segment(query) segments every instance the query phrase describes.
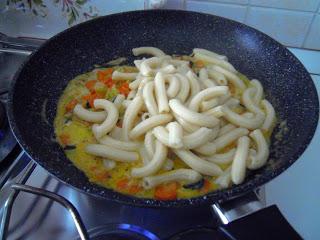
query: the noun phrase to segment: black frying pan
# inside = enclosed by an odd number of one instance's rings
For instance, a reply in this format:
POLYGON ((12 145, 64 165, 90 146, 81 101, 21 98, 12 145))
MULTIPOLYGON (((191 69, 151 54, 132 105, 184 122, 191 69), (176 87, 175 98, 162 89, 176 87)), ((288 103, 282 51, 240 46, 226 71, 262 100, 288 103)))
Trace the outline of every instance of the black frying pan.
MULTIPOLYGON (((61 33, 47 41, 39 50, 32 55, 16 75, 10 94, 8 114, 12 129, 19 142, 32 159, 62 181, 76 188, 96 196, 138 206, 157 207, 177 207, 206 204, 235 197, 253 190, 278 175, 290 166, 301 155, 308 145, 315 131, 318 119, 318 97, 313 83, 308 73, 300 62, 285 48, 280 44, 259 31, 236 22, 215 16, 191 12, 163 10, 159 11, 141 11, 117 14, 103 17, 75 26, 61 33), (54 136, 54 130, 52 125, 56 112, 57 101, 69 80, 80 74, 93 69, 94 64, 100 64, 119 57, 128 57, 132 62, 131 49, 140 46, 153 46, 158 47, 169 54, 188 54, 196 47, 212 50, 227 56, 232 64, 242 73, 251 78, 260 79, 265 89, 266 97, 274 104, 279 120, 286 120, 288 131, 284 131, 281 140, 272 139, 270 160, 266 166, 259 170, 251 172, 243 184, 223 190, 210 193, 205 196, 186 200, 182 199, 171 201, 165 201, 142 199, 124 195, 96 185, 89 182, 85 175, 74 166, 65 156, 60 146, 52 140, 54 136), (44 102, 46 103, 45 110, 49 124, 44 121, 41 114, 44 102)), ((275 128, 273 136, 279 132, 279 128, 275 128)))

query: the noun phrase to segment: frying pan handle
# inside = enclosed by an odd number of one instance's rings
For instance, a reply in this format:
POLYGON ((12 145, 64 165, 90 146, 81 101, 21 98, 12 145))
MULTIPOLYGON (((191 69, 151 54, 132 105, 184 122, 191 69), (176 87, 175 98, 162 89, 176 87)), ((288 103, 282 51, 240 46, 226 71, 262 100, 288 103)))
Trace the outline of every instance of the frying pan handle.
POLYGON ((229 239, 233 240, 236 239, 291 239, 293 240, 298 239, 302 239, 299 235, 288 222, 275 204, 268 207, 265 207, 254 192, 251 193, 221 204, 214 204, 212 208, 214 212, 220 219, 221 224, 218 229, 229 239))

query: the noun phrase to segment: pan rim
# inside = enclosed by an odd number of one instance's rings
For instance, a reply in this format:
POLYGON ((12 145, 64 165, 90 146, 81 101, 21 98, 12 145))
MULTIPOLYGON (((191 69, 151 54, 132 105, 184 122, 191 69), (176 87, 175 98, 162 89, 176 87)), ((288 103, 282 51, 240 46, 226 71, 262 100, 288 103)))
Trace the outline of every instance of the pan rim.
MULTIPOLYGON (((298 160, 310 143, 315 133, 318 121, 314 120, 311 127, 310 126, 308 136, 302 144, 297 147, 295 157, 291 156, 288 160, 279 162, 279 167, 270 174, 266 176, 262 175, 238 185, 234 185, 226 189, 211 192, 205 195, 188 199, 181 199, 166 201, 151 199, 139 198, 127 195, 108 189, 102 187, 87 181, 89 185, 94 185, 98 191, 104 190, 107 193, 102 195, 95 191, 86 191, 78 186, 72 185, 68 179, 63 179, 57 176, 52 172, 44 167, 42 161, 37 156, 33 156, 33 152, 29 148, 28 144, 23 138, 19 128, 15 121, 13 109, 13 93, 21 72, 29 62, 34 57, 51 42, 76 28, 80 28, 84 25, 90 24, 101 19, 111 18, 129 14, 143 14, 147 12, 169 12, 172 14, 181 12, 187 14, 193 14, 210 17, 214 16, 218 19, 222 19, 242 27, 251 29, 263 36, 280 47, 285 48, 286 53, 298 63, 309 77, 314 93, 318 96, 315 87, 310 75, 300 61, 289 51, 281 44, 272 38, 258 30, 244 24, 225 18, 209 14, 190 11, 178 10, 136 10, 138 11, 123 12, 100 17, 78 24, 59 33, 54 36, 41 45, 39 49, 32 53, 20 67, 14 76, 13 80, 11 83, 9 92, 7 113, 9 121, 10 127, 19 144, 30 158, 46 170, 49 174, 65 184, 77 190, 96 197, 121 203, 141 207, 186 207, 193 206, 208 205, 218 201, 222 201, 243 195, 268 182, 283 172, 297 160, 298 160)), ((319 113, 319 99, 315 96, 316 111, 312 114, 317 117, 311 119, 318 119, 319 113)))

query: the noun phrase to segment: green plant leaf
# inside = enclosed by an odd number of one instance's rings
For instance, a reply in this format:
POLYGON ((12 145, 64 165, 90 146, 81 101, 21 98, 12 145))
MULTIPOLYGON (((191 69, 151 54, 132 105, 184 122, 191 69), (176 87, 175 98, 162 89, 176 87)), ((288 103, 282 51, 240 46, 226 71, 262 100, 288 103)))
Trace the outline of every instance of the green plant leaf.
POLYGON ((72 12, 68 15, 69 17, 68 24, 69 26, 73 24, 75 21, 75 16, 72 12))
POLYGON ((82 5, 86 3, 88 1, 86 0, 76 0, 76 3, 80 5, 82 5))
POLYGON ((33 14, 37 16, 38 16, 38 11, 37 13, 36 9, 32 9, 33 14))
POLYGON ((39 5, 43 4, 43 0, 33 0, 34 4, 39 5))

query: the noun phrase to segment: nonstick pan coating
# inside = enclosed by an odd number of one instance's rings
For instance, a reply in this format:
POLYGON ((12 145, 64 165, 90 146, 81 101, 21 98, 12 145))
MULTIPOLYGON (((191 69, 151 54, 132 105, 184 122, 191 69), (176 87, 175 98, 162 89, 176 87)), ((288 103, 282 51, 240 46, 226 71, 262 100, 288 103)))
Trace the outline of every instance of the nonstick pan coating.
POLYGON ((9 97, 9 108, 8 113, 12 129, 19 142, 31 158, 53 175, 62 181, 90 194, 100 197, 138 206, 163 207, 180 207, 194 205, 209 204, 216 201, 232 198, 250 191, 272 179, 291 165, 303 152, 312 138, 318 121, 318 97, 313 83, 308 73, 300 62, 283 46, 261 32, 234 21, 215 16, 191 12, 168 10, 157 10, 153 11, 138 11, 111 15, 99 18, 80 24, 65 31, 48 40, 39 50, 32 55, 20 70, 15 77, 9 97), (244 183, 227 189, 210 193, 204 196, 192 199, 169 201, 162 201, 136 198, 115 192, 90 183, 84 174, 75 167, 65 156, 61 148, 54 140, 54 130, 52 124, 55 116, 58 99, 69 80, 80 74, 93 69, 94 64, 101 64, 118 57, 128 57, 132 62, 131 49, 140 46, 153 46, 158 47, 169 54, 188 54, 196 47, 212 50, 228 56, 230 62, 242 73, 246 75, 251 79, 256 78, 262 82, 267 97, 275 107, 279 119, 286 122, 286 127, 276 128, 272 139, 270 159, 265 167, 250 174, 244 183), (41 113, 45 112, 48 122, 44 121, 41 113), (281 138, 274 137, 281 134, 281 138))

